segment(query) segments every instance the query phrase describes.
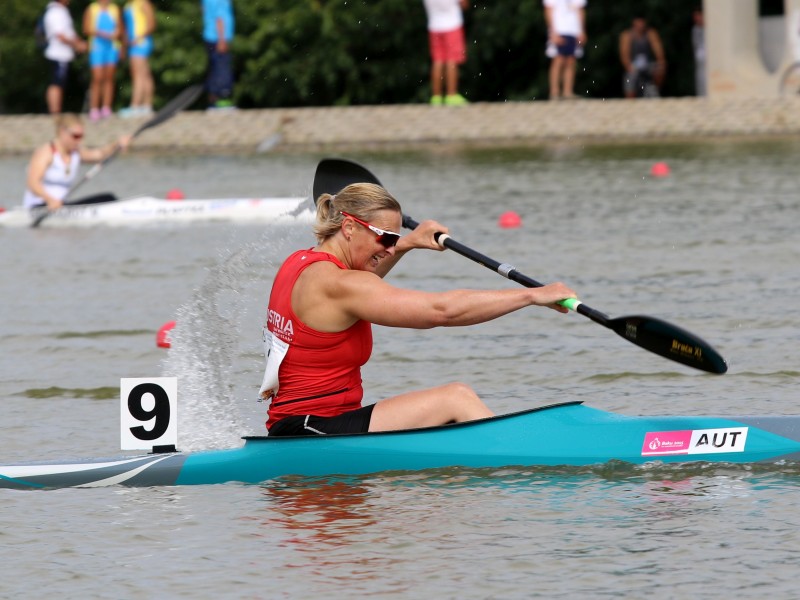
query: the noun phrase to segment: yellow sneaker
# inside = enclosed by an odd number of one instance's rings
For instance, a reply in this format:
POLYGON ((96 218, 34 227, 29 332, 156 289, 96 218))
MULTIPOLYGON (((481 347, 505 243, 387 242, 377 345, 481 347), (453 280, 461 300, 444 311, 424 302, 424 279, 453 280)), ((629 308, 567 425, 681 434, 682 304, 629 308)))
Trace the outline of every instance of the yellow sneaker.
POLYGON ((442 105, 443 101, 443 97, 439 95, 435 95, 431 97, 430 102, 431 105, 438 106, 442 105))
POLYGON ((446 95, 444 99, 444 104, 448 106, 461 106, 469 104, 469 101, 460 94, 446 95))

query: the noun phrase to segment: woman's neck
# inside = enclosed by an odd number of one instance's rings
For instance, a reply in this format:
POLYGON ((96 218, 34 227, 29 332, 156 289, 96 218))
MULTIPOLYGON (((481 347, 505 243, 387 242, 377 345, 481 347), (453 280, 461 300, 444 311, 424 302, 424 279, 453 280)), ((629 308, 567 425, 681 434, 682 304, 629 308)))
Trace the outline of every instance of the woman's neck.
POLYGON ((64 156, 70 155, 70 153, 58 137, 53 142, 53 146, 58 153, 64 156))
POLYGON ((342 247, 337 241, 335 237, 332 237, 317 245, 313 250, 317 252, 323 252, 331 255, 350 268, 350 262, 347 255, 346 249, 342 247))

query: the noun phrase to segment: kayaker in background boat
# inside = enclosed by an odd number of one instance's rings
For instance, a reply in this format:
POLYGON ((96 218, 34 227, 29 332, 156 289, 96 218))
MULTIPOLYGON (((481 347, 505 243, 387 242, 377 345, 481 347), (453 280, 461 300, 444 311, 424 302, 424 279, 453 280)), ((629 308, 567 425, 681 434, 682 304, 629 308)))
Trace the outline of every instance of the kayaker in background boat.
POLYGON ((315 230, 318 246, 291 254, 280 268, 273 283, 264 334, 267 363, 260 397, 271 400, 267 424, 270 435, 305 435, 410 429, 485 418, 493 414, 468 384, 456 383, 405 393, 362 407, 363 392, 360 369, 369 359, 372 348, 372 323, 384 326, 423 329, 441 326, 464 326, 485 322, 531 305, 547 306, 564 313, 569 311, 555 303, 577 295, 561 282, 535 288, 496 290, 456 290, 434 293, 403 289, 389 285, 383 279, 400 258, 413 249, 442 250, 434 237, 437 232, 447 233, 447 228, 434 221, 426 221, 406 236, 399 236, 403 214, 399 203, 381 186, 362 183, 349 185, 334 196, 322 194, 318 200, 315 230))
POLYGON ((91 162, 99 162, 111 154, 119 144, 124 150, 130 143, 132 135, 121 136, 118 140, 100 148, 82 148, 81 144, 84 133, 83 122, 79 116, 71 113, 63 113, 56 118, 56 135, 54 139, 35 150, 29 163, 27 177, 27 186, 23 203, 26 209, 45 205, 52 211, 61 207, 75 179, 82 161, 91 162))

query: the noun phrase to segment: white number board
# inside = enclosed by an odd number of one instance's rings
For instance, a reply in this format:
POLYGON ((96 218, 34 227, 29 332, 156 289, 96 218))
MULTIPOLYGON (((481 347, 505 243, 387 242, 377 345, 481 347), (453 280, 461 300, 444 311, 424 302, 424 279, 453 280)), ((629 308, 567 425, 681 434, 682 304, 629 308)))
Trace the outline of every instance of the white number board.
POLYGON ((150 450, 155 446, 177 445, 177 377, 157 377, 155 378, 121 378, 120 383, 121 438, 121 449, 126 450, 150 450))

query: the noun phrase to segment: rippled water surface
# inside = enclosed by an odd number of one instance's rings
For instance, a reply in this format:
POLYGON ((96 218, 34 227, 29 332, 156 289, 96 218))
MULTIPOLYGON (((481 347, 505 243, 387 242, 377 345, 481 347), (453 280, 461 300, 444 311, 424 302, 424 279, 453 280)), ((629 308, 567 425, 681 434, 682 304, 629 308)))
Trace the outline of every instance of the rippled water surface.
MULTIPOLYGON (((138 489, 119 488, 0 493, 0 545, 4 549, 0 597, 16 597, 31 591, 68 597, 136 598, 373 597, 518 598, 543 597, 796 597, 800 544, 797 498, 800 470, 796 465, 643 467, 610 464, 587 469, 452 469, 350 478, 287 478, 262 484, 138 489)), ((416 220, 434 218, 449 226, 454 238, 541 281, 563 280, 578 290, 584 302, 613 316, 642 313, 657 316, 696 332, 717 347, 731 366, 725 377, 702 374, 650 354, 578 315, 531 309, 479 327, 418 332, 376 329, 376 350, 364 374, 369 400, 450 380, 466 380, 498 413, 576 399, 601 409, 632 414, 795 414, 800 351, 799 197, 797 172, 800 144, 785 142, 612 146, 353 154, 379 176, 416 220), (523 228, 500 230, 496 219, 507 209, 522 215, 523 228), (648 172, 655 161, 668 161, 672 176, 653 180, 648 172)), ((308 226, 205 224, 173 226, 163 224, 135 229, 0 229, 0 254, 5 258, 0 285, 0 400, 3 404, 0 462, 119 454, 119 378, 173 374, 179 376, 181 447, 189 449, 236 446, 242 434, 262 433, 265 407, 254 400, 261 375, 260 325, 274 269, 291 249, 314 244, 308 226), (179 322, 170 351, 155 348, 155 331, 172 318, 179 322)), ((178 186, 192 198, 308 194, 319 155, 275 155, 251 157, 123 157, 96 178, 85 190, 158 195, 178 186)), ((454 253, 407 256, 390 277, 398 285, 430 290, 514 285, 454 253)), ((0 158, 0 204, 12 206, 22 194, 24 159, 0 158)))

